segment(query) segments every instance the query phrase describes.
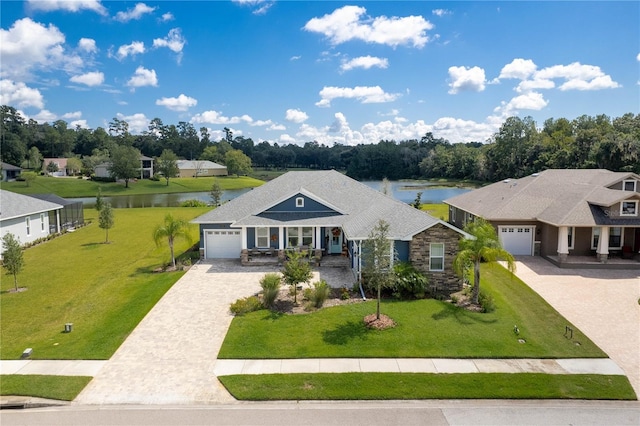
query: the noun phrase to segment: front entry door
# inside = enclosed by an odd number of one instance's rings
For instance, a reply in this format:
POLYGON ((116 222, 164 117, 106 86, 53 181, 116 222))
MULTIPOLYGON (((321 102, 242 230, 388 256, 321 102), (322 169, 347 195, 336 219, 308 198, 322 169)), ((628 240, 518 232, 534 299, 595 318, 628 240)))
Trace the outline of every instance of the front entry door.
POLYGON ((342 231, 337 228, 333 228, 330 234, 329 249, 328 254, 340 254, 342 251, 342 231))

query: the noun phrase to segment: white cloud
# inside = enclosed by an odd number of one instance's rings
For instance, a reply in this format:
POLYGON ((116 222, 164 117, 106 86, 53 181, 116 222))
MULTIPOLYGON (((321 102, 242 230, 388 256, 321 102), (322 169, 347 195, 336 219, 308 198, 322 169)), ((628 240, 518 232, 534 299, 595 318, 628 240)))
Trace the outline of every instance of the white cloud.
POLYGON ((276 124, 274 123, 265 130, 274 131, 282 131, 286 130, 286 126, 285 126, 281 124, 276 124))
POLYGON ((295 144, 297 140, 288 134, 281 134, 279 138, 279 142, 280 142, 283 144, 295 144))
POLYGON ((562 78, 567 81, 558 88, 561 90, 597 90, 611 88, 617 88, 621 86, 618 83, 612 80, 610 76, 603 73, 600 67, 591 65, 584 65, 577 62, 566 65, 557 65, 540 70, 536 75, 537 78, 548 79, 562 78))
POLYGON ((305 121, 309 118, 308 115, 304 112, 298 109, 287 109, 285 117, 286 120, 292 122, 297 123, 301 123, 305 121))
POLYGON ((145 49, 144 42, 139 41, 135 41, 130 44, 126 45, 121 45, 118 49, 116 56, 117 60, 122 60, 128 56, 133 56, 144 53, 145 49))
POLYGON ((640 53, 638 53, 637 57, 636 55, 636 60, 640 62, 640 53))
POLYGON ((43 97, 39 90, 26 86, 26 84, 21 82, 17 82, 7 79, 2 79, 0 82, 0 105, 8 105, 21 108, 29 107, 42 108, 44 107, 43 97))
POLYGON ((72 112, 66 113, 61 116, 61 118, 66 120, 71 119, 79 119, 82 115, 83 114, 79 111, 76 111, 72 112))
POLYGON ((116 115, 118 119, 123 120, 127 122, 129 126, 129 132, 132 134, 139 134, 145 131, 147 131, 150 123, 150 120, 142 113, 138 113, 128 116, 126 116, 118 112, 116 115))
POLYGON ((68 72, 77 69, 83 65, 82 59, 76 55, 66 53, 64 48, 65 36, 58 28, 51 24, 47 26, 33 21, 29 18, 24 18, 14 22, 9 30, 0 28, 0 57, 2 58, 0 72, 3 77, 18 77, 23 80, 29 73, 34 68, 50 71, 54 69, 63 69, 68 72))
POLYGON ((141 66, 139 66, 136 70, 134 75, 131 77, 127 83, 127 86, 134 88, 139 87, 148 86, 152 86, 157 87, 158 81, 155 70, 148 70, 141 66))
POLYGON ((257 15, 261 15, 265 14, 273 5, 275 1, 269 0, 231 0, 235 3, 253 8, 252 14, 257 15))
POLYGON ((251 117, 247 115, 229 117, 223 116, 220 112, 213 110, 209 110, 211 111, 206 111, 200 114, 197 114, 192 117, 191 122, 201 124, 199 123, 222 124, 235 124, 243 122, 247 123, 251 123, 253 121, 251 117))
POLYGON ((524 80, 530 77, 537 70, 537 66, 532 60, 528 59, 516 58, 512 62, 508 64, 503 67, 498 78, 501 79, 519 79, 524 80))
POLYGON ((290 61, 294 61, 298 60, 302 58, 302 56, 298 55, 294 56, 293 55, 290 59, 290 61))
POLYGON ((32 117, 31 117, 39 123, 51 122, 57 120, 57 115, 45 109, 43 109, 32 117))
POLYGON ((86 38, 81 38, 78 43, 78 47, 79 49, 88 53, 95 53, 98 51, 95 40, 94 39, 86 38))
POLYGON ((323 34, 331 43, 335 45, 354 40, 359 40, 369 43, 381 44, 396 47, 400 45, 410 45, 421 48, 429 41, 426 31, 431 30, 434 26, 421 16, 393 17, 380 16, 373 18, 366 16, 366 8, 356 6, 345 6, 319 18, 313 18, 306 23, 304 27, 306 31, 323 34))
POLYGON ((384 69, 388 68, 389 64, 387 58, 383 58, 373 57, 368 55, 366 56, 354 58, 348 61, 344 61, 341 66, 341 70, 345 71, 351 70, 357 68, 369 69, 373 67, 376 67, 384 69))
POLYGON ((452 13, 452 11, 445 9, 434 9, 433 11, 432 9, 432 14, 437 16, 440 17, 447 15, 451 15, 452 13))
POLYGON ((454 143, 461 142, 483 142, 490 138, 498 129, 500 124, 496 125, 488 123, 479 123, 472 120, 464 120, 459 118, 449 117, 442 117, 435 121, 432 127, 432 131, 435 136, 444 138, 454 143))
POLYGON ((164 13, 161 17, 161 21, 163 22, 167 22, 171 21, 175 19, 173 14, 170 12, 166 12, 168 13, 164 13))
POLYGON ((69 128, 74 129, 78 127, 86 129, 88 129, 90 128, 86 120, 84 119, 80 119, 82 120, 75 120, 70 122, 69 124, 69 128))
POLYGON ((101 72, 90 72, 80 75, 72 76, 70 79, 71 82, 82 84, 89 86, 96 86, 101 85, 104 81, 104 74, 101 72))
POLYGON ((107 10, 101 3, 99 0, 72 0, 74 1, 66 0, 27 0, 30 9, 35 10, 47 11, 64 10, 70 12, 78 12, 82 10, 90 10, 104 16, 107 15, 107 10))
POLYGON ((146 14, 152 13, 157 7, 150 7, 143 3, 137 3, 133 9, 129 9, 125 12, 121 11, 117 12, 114 18, 117 21, 125 23, 132 20, 138 20, 142 18, 146 14))
POLYGON ((535 79, 533 80, 524 80, 519 83, 515 90, 518 92, 527 92, 532 90, 541 89, 551 89, 555 87, 555 84, 553 80, 543 79, 535 79))
POLYGON ((180 28, 172 28, 166 37, 161 39, 160 38, 154 39, 153 43, 153 47, 157 48, 162 47, 167 47, 172 51, 178 54, 178 63, 181 61, 183 48, 186 43, 186 39, 182 36, 180 28))
POLYGON ((339 98, 357 99, 362 103, 377 103, 392 102, 402 95, 396 94, 386 93, 381 87, 377 86, 365 87, 367 86, 357 86, 353 88, 343 87, 338 87, 326 86, 319 92, 321 99, 315 105, 319 107, 329 107, 332 100, 339 98))
POLYGON ((164 97, 155 101, 156 105, 164 106, 169 109, 173 111, 187 111, 191 107, 196 106, 198 101, 195 99, 190 97, 183 94, 181 94, 177 97, 172 97, 170 98, 164 97))
POLYGON ((486 81, 485 78, 485 70, 476 66, 469 68, 461 66, 459 67, 453 66, 449 68, 449 75, 451 82, 449 83, 450 89, 447 93, 456 94, 462 91, 474 91, 479 92, 484 90, 486 81))
POLYGON ((548 105, 548 101, 544 99, 543 94, 536 92, 529 92, 512 98, 509 102, 502 102, 501 106, 496 108, 494 111, 500 114, 503 118, 516 114, 518 110, 526 109, 527 110, 540 110, 548 105))

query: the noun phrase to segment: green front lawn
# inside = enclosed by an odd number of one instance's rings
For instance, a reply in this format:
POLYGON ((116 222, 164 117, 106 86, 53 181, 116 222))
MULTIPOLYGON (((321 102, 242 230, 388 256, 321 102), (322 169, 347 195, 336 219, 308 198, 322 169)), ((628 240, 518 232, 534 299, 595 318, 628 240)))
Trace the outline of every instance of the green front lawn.
POLYGON ((449 211, 449 205, 442 203, 436 204, 421 204, 420 208, 432 216, 436 218, 441 219, 446 222, 448 221, 449 211))
MULTIPOLYGON (((146 208, 142 209, 114 209, 115 225, 109 232, 109 244, 104 244, 106 232, 98 227, 95 210, 85 209, 85 220, 94 220, 89 225, 24 251, 25 267, 18 277, 18 287, 27 287, 26 291, 13 293, 13 278, 4 274, 0 285, 0 310, 2 317, 0 328, 0 358, 5 359, 19 359, 25 348, 33 348, 32 359, 108 359, 145 315, 184 272, 154 273, 154 269, 170 261, 168 244, 155 247, 151 232, 169 211, 176 217, 189 220, 205 212, 207 208, 146 208), (67 322, 74 324, 72 333, 62 333, 67 322)), ((176 246, 176 255, 186 250, 190 245, 179 239, 176 246)), ((190 224, 193 242, 198 242, 198 227, 190 224)))
POLYGON ((0 395, 17 395, 69 401, 73 400, 91 380, 93 377, 79 376, 60 376, 38 375, 0 375, 0 395))
POLYGON ((607 357, 599 348, 526 285, 499 265, 495 264, 482 267, 482 285, 494 298, 496 309, 493 313, 478 313, 470 312, 443 301, 428 299, 402 302, 388 301, 383 303, 381 311, 398 322, 395 328, 382 331, 369 330, 363 324, 363 316, 375 312, 375 301, 327 308, 307 315, 282 315, 263 310, 234 318, 220 351, 219 358, 274 358, 394 357, 437 358, 572 358, 607 357), (574 329, 573 340, 565 339, 564 334, 567 324, 574 329), (520 334, 514 334, 514 325, 518 326, 520 334), (524 339, 527 343, 520 343, 518 339, 524 339))
POLYGON ((120 182, 98 182, 74 178, 59 178, 47 176, 39 176, 27 187, 25 182, 2 182, 0 188, 23 194, 53 193, 62 197, 95 197, 99 186, 102 190, 102 196, 151 194, 202 192, 210 191, 215 178, 223 190, 230 190, 261 186, 264 181, 245 176, 237 177, 222 177, 178 178, 170 179, 168 187, 165 180, 156 181, 145 179, 129 182, 129 188, 125 188, 125 184, 120 182))
POLYGON ((392 373, 343 373, 339 374, 287 374, 223 376, 218 379, 236 399, 260 401, 269 400, 378 400, 427 399, 586 399, 635 400, 635 394, 626 376, 584 375, 508 374, 501 373, 443 374, 392 373))

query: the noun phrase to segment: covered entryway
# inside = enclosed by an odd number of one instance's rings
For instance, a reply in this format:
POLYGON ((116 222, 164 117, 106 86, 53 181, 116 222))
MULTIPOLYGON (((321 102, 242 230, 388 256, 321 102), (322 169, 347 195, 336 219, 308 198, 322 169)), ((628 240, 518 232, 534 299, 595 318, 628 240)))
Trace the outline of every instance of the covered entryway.
POLYGON ((212 259, 239 259, 242 247, 241 230, 205 230, 205 258, 212 259))
POLYGON ((499 237, 503 248, 513 255, 533 255, 533 248, 534 226, 499 226, 499 237))

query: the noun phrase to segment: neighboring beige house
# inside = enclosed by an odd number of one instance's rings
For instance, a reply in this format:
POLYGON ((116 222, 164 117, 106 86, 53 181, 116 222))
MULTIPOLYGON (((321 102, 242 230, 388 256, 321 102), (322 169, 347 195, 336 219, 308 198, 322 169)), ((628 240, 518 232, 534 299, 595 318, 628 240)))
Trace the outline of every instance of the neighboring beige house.
POLYGON ((179 169, 179 173, 178 177, 195 177, 218 176, 227 176, 227 167, 220 164, 205 160, 178 160, 177 163, 179 169))
MULTIPOLYGON (((140 179, 147 179, 153 176, 153 159, 147 156, 141 155, 140 158, 141 165, 140 172, 140 179)), ((97 165, 94 170, 95 177, 105 178, 110 177, 110 163, 107 162, 97 165)))
MULTIPOLYGON (((602 169, 551 169, 519 179, 507 179, 443 201, 449 205, 449 222, 459 228, 479 216, 492 223, 496 228, 503 247, 514 255, 540 255, 560 265, 574 263, 578 258, 606 263, 610 257, 629 259, 624 267, 640 268, 640 263, 633 262, 632 258, 640 259, 640 176, 630 172, 614 172, 602 169)), ((622 267, 619 261, 606 267, 622 267)))

